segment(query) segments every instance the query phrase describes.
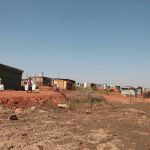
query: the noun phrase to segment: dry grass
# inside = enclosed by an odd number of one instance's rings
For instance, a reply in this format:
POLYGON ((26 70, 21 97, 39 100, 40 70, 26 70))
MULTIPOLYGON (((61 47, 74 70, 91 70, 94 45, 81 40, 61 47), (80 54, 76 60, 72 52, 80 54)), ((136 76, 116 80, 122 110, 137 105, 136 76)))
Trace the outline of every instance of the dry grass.
POLYGON ((86 89, 80 88, 73 92, 68 94, 66 92, 65 94, 67 98, 71 109, 75 109, 80 107, 84 107, 91 108, 95 105, 101 105, 106 102, 105 98, 99 94, 100 93, 96 91, 91 89, 86 89))

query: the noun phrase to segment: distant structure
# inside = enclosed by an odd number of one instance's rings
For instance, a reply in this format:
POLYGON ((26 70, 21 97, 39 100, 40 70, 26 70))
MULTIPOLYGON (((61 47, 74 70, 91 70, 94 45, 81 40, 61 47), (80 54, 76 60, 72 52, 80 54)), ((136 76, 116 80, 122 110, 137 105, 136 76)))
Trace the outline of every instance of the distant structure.
POLYGON ((129 86, 125 86, 127 87, 121 87, 121 94, 127 96, 137 96, 142 95, 142 87, 134 88, 136 87, 129 86))
POLYGON ((143 88, 143 92, 150 92, 150 88, 143 88))
POLYGON ((83 86, 85 87, 83 88, 87 88, 96 89, 96 87, 97 87, 95 83, 90 83, 84 82, 83 86))
POLYGON ((20 90, 21 88, 21 82, 23 70, 18 69, 13 67, 2 64, 0 64, 0 75, 1 81, 4 86, 6 90, 20 90))
POLYGON ((38 88, 40 88, 44 86, 50 86, 48 87, 52 86, 52 78, 46 77, 43 76, 43 73, 42 76, 33 76, 30 77, 34 83, 35 83, 38 88))
POLYGON ((76 82, 74 80, 66 79, 54 78, 53 81, 53 86, 57 86, 59 89, 68 90, 74 90, 76 85, 76 82))

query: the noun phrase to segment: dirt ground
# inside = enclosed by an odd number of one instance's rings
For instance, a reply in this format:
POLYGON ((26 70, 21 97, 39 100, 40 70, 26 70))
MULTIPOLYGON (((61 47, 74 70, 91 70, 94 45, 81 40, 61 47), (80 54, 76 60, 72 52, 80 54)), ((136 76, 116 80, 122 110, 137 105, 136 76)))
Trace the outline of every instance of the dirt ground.
POLYGON ((63 103, 64 100, 65 102, 65 96, 60 93, 52 90, 50 91, 42 91, 38 92, 28 93, 24 91, 6 91, 0 92, 0 105, 6 106, 6 107, 14 109, 15 108, 21 107, 22 108, 27 108, 31 106, 43 106, 48 101, 52 101, 54 104, 63 103))
MULTIPOLYGON (((18 103, 14 104, 10 107, 6 107, 6 103, 1 103, 0 108, 0 150, 150 150, 150 103, 142 102, 134 102, 134 104, 116 103, 112 102, 104 103, 96 107, 88 108, 83 106, 74 110, 69 109, 53 108, 49 107, 51 106, 29 107, 29 106, 25 108, 20 110, 17 114, 18 120, 10 120, 8 119, 10 115, 14 114, 12 106, 19 107, 18 103)), ((46 93, 46 98, 53 98, 57 99, 62 102, 60 99, 62 98, 64 103, 65 99, 64 96, 54 92, 46 93), (57 96, 59 95, 59 99, 57 96)), ((30 95, 25 94, 27 98, 33 97, 35 101, 36 93, 32 95, 28 94, 30 95)), ((9 94, 9 99, 16 97, 15 92, 10 96, 9 94)), ((4 99, 7 95, 3 93, 3 96, 1 93, 0 99, 4 99)), ((45 97, 45 92, 40 94, 41 98, 45 97)), ((19 96, 20 98, 22 95, 22 91, 19 96)))

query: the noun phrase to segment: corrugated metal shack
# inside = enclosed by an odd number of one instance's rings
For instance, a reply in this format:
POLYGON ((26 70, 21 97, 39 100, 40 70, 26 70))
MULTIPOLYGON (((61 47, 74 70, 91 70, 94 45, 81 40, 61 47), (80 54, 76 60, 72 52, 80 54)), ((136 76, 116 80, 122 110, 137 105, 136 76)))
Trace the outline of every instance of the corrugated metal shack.
POLYGON ((142 95, 142 88, 140 87, 136 88, 132 87, 122 87, 121 90, 121 94, 124 95, 129 96, 129 95, 133 96, 137 96, 142 95))
POLYGON ((21 88, 21 83, 22 75, 23 71, 19 69, 9 66, 2 64, 0 64, 0 76, 2 84, 4 84, 5 89, 8 90, 20 90, 21 88))

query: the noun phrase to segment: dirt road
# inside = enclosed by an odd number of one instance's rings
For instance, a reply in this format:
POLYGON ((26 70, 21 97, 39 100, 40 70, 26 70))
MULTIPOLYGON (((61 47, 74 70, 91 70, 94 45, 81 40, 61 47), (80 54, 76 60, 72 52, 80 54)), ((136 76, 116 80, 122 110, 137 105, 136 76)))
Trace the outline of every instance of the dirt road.
POLYGON ((8 120, 8 118, 12 113, 5 109, 1 107, 0 112, 0 150, 150 150, 150 104, 140 103, 135 103, 134 105, 126 104, 122 104, 104 105, 96 109, 90 109, 91 113, 85 113, 84 107, 82 111, 75 110, 77 111, 58 109, 47 109, 45 112, 44 108, 35 110, 36 111, 25 110, 18 115, 19 120, 13 121, 8 120))

